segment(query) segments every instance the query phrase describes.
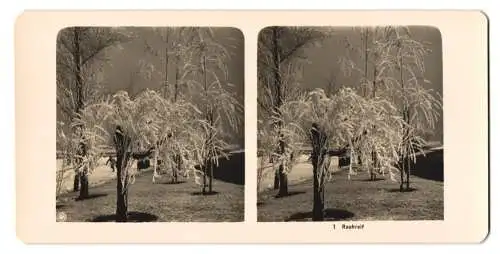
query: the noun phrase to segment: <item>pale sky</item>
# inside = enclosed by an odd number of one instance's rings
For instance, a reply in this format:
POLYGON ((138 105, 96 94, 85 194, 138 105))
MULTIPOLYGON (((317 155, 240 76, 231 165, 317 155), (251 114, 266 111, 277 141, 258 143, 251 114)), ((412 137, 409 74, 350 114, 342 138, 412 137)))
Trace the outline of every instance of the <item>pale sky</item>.
MULTIPOLYGON (((145 52, 145 40, 155 49, 160 49, 164 48, 163 44, 159 36, 149 29, 144 29, 139 27, 127 28, 135 33, 138 38, 130 42, 122 44, 122 49, 113 48, 106 51, 108 61, 101 74, 102 84, 107 93, 113 93, 119 90, 125 90, 132 94, 135 94, 147 88, 159 88, 163 79, 162 75, 155 75, 149 80, 140 79, 134 87, 129 87, 130 74, 138 70, 139 61, 142 60, 152 63, 159 69, 163 70, 160 57, 151 56, 145 52)), ((228 82, 233 84, 232 92, 234 92, 240 104, 243 105, 244 97, 244 48, 243 35, 238 29, 230 28, 218 28, 215 31, 217 41, 222 45, 227 46, 232 56, 227 64, 229 73, 228 82)), ((230 142, 241 147, 244 147, 244 121, 237 132, 228 131, 234 136, 230 142)), ((169 59, 169 81, 174 83, 174 70, 173 59, 169 59)))
MULTIPOLYGON (((337 82, 348 86, 356 81, 356 79, 345 77, 341 71, 338 61, 339 57, 346 56, 346 51, 341 42, 345 37, 349 37, 349 40, 355 43, 360 41, 359 34, 355 33, 350 27, 335 27, 336 34, 327 40, 323 41, 321 47, 311 47, 304 51, 311 63, 305 67, 303 83, 305 87, 312 88, 325 88, 327 79, 329 78, 332 72, 336 73, 337 78, 337 82)), ((443 69, 442 58, 442 44, 440 31, 434 27, 412 26, 410 30, 414 39, 431 43, 430 48, 432 52, 425 58, 425 78, 432 82, 426 87, 434 90, 442 96, 443 79, 442 76, 443 69)), ((434 137, 432 137, 433 141, 438 141, 442 142, 443 136, 443 123, 442 118, 437 124, 434 137)))
MULTIPOLYGON (((139 60, 145 60, 160 66, 160 58, 149 56, 144 51, 144 39, 154 47, 162 47, 162 43, 153 32, 139 28, 131 28, 139 34, 140 38, 123 45, 123 50, 112 49, 106 52, 110 60, 108 65, 103 69, 103 84, 109 93, 128 88, 130 73, 136 70, 139 60)), ((337 81, 344 84, 353 83, 352 79, 342 76, 338 62, 339 57, 345 55, 345 49, 340 45, 340 40, 347 36, 352 40, 356 40, 356 34, 348 28, 335 28, 338 34, 323 42, 321 48, 309 48, 305 50, 311 62, 304 70, 304 84, 308 87, 325 87, 325 81, 333 72, 337 73, 337 81)), ((222 45, 233 45, 230 50, 232 57, 228 64, 229 72, 229 82, 235 85, 234 90, 240 103, 244 106, 244 43, 258 43, 256 42, 243 42, 243 35, 238 29, 230 28, 219 28, 216 32, 216 37, 222 45)), ((432 52, 426 59, 426 78, 432 82, 430 87, 442 95, 442 49, 441 34, 436 28, 428 27, 411 27, 414 39, 424 40, 430 42, 432 52)), ((145 88, 155 88, 160 86, 161 77, 157 76, 148 81, 142 81, 132 88, 132 93, 136 93, 145 88)), ((239 132, 234 134, 234 138, 232 142, 240 146, 244 146, 244 125, 242 125, 239 132)), ((436 127, 434 140, 442 142, 442 119, 436 127)), ((171 74, 174 70, 172 64, 168 69, 171 74)), ((248 84, 256 89, 257 84, 248 84)), ((257 109, 256 105, 253 109, 257 109)))

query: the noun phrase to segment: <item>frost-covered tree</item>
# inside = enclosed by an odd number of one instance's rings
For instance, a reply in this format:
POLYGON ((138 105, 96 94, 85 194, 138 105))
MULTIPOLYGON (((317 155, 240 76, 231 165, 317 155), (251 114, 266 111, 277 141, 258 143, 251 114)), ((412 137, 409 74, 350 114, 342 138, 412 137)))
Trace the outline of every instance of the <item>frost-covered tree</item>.
POLYGON ((145 30, 150 31, 156 36, 149 40, 144 40, 145 46, 145 51, 150 55, 159 58, 161 66, 153 66, 157 73, 162 79, 160 90, 164 97, 176 101, 182 94, 183 87, 185 84, 185 77, 187 64, 191 61, 189 51, 189 44, 191 40, 195 35, 191 27, 155 27, 145 30), (173 77, 174 81, 169 80, 172 76, 171 70, 172 64, 174 67, 173 77))
POLYGON ((57 127, 56 132, 57 136, 56 140, 59 151, 57 157, 62 161, 60 170, 58 167, 56 178, 56 197, 61 194, 64 183, 64 178, 67 171, 79 172, 75 167, 80 165, 76 163, 80 158, 78 146, 80 141, 77 133, 71 131, 70 126, 72 124, 67 124, 62 121, 57 121, 57 127))
POLYGON ((386 59, 382 65, 387 72, 386 82, 388 90, 386 96, 392 100, 394 104, 398 106, 399 113, 403 118, 405 124, 403 128, 403 139, 401 145, 401 163, 400 167, 401 175, 401 183, 400 188, 403 192, 403 182, 407 190, 410 188, 411 162, 415 162, 417 153, 422 151, 427 142, 423 137, 426 134, 433 131, 440 115, 442 105, 440 96, 431 89, 426 88, 426 84, 431 82, 425 78, 425 57, 431 52, 426 42, 420 41, 413 38, 410 27, 388 27, 386 38, 378 43, 386 59))
MULTIPOLYGON (((375 98, 381 94, 387 94, 387 89, 386 84, 388 79, 386 67, 389 55, 386 54, 384 47, 380 47, 380 41, 385 41, 389 35, 387 27, 356 27, 352 29, 356 32, 354 37, 360 36, 359 45, 353 42, 355 38, 345 37, 346 56, 340 58, 341 67, 345 75, 359 77, 359 83, 356 87, 361 96, 375 98)), ((362 166, 365 161, 369 164, 369 172, 370 180, 375 180, 377 168, 380 167, 373 150, 372 152, 372 159, 368 161, 362 160, 360 157, 351 159, 357 160, 362 166)), ((359 136, 355 136, 349 145, 366 142, 366 139, 370 137, 363 133, 359 136)), ((359 154, 367 151, 353 151, 353 154, 359 154)), ((376 130, 371 131, 376 133, 376 130)), ((370 147, 363 147, 365 149, 370 147)))
MULTIPOLYGON (((404 190, 403 186, 406 182, 406 189, 410 189, 411 161, 415 161, 417 152, 421 151, 426 142, 422 136, 427 133, 432 132, 439 116, 439 112, 442 108, 439 95, 432 90, 424 86, 429 82, 425 77, 425 57, 431 52, 425 43, 413 38, 409 27, 386 27, 360 28, 363 47, 356 48, 348 42, 348 56, 341 59, 346 74, 351 75, 354 71, 361 75, 360 83, 364 92, 364 96, 374 98, 380 97, 390 101, 398 110, 398 114, 404 119, 403 131, 404 135, 401 141, 399 154, 401 155, 400 172, 400 190, 404 190), (361 61, 352 57, 349 52, 360 52, 365 54, 361 61)), ((371 179, 378 164, 374 156, 370 163, 375 166, 371 170, 371 179)), ((363 135, 355 138, 357 142, 362 142, 367 136, 363 135)))
MULTIPOLYGON (((128 41, 134 36, 125 29, 106 27, 70 27, 62 30, 58 33, 57 40, 56 60, 57 94, 57 107, 63 118, 59 120, 66 122, 68 126, 77 119, 81 110, 87 105, 92 103, 98 96, 98 92, 102 82, 101 70, 106 62, 106 50, 113 47, 120 47, 120 44, 128 41)), ((91 172, 91 169, 85 169, 79 166, 74 166, 75 170, 74 185, 74 191, 80 190, 80 198, 84 198, 88 196, 88 176, 86 173, 91 172)), ((79 157, 83 157, 86 152, 82 144, 79 157)), ((77 164, 81 164, 80 158, 72 161, 77 164)), ((73 132, 83 132, 74 128, 73 132)))
MULTIPOLYGON (((288 185, 287 170, 284 164, 290 162, 291 158, 286 155, 287 146, 284 135, 281 130, 283 129, 283 124, 280 120, 280 109, 282 105, 289 101, 294 99, 299 93, 300 87, 296 81, 301 80, 302 67, 304 63, 307 63, 307 58, 303 51, 308 47, 316 45, 328 35, 328 32, 319 28, 299 27, 274 27, 265 27, 259 34, 258 43, 258 89, 259 119, 273 125, 269 130, 273 130, 278 138, 275 145, 271 148, 282 163, 277 164, 275 179, 275 189, 279 189, 278 196, 286 196, 288 193, 288 185), (275 119, 276 121, 269 122, 268 119, 275 119)), ((267 138, 262 136, 259 138, 267 138)))
MULTIPOLYGON (((366 133, 367 139, 357 144, 351 144, 352 148, 362 151, 374 151, 377 158, 381 165, 381 170, 386 171, 394 179, 394 170, 398 160, 398 148, 402 137, 401 132, 403 121, 396 114, 396 109, 389 101, 382 99, 368 99, 358 95, 352 88, 343 88, 333 95, 326 95, 322 89, 317 89, 283 105, 281 109, 281 121, 285 123, 284 133, 292 152, 295 147, 307 143, 312 146, 313 186, 314 193, 313 210, 313 220, 323 220, 324 212, 324 187, 330 158, 328 152, 341 149, 356 136, 366 133), (372 126, 376 126, 376 132, 372 132, 372 126)), ((360 155, 362 160, 370 161, 372 152, 365 152, 360 155)), ((368 166, 363 169, 368 171, 368 166)))
POLYGON ((86 106, 81 112, 80 116, 75 124, 82 126, 84 131, 82 136, 90 143, 87 147, 88 153, 95 154, 102 153, 107 150, 112 149, 117 153, 117 162, 116 166, 117 176, 117 190, 116 221, 121 222, 127 222, 129 186, 135 181, 136 168, 132 167, 133 158, 151 154, 156 136, 159 125, 153 120, 158 118, 159 110, 150 110, 150 99, 155 96, 155 92, 146 90, 132 100, 126 92, 120 91, 104 100, 86 106))
MULTIPOLYGON (((145 41, 145 47, 147 52, 151 55, 160 58, 160 62, 162 66, 156 66, 150 63, 151 68, 153 73, 157 74, 163 78, 159 89, 165 98, 170 100, 174 103, 178 101, 184 101, 189 98, 183 93, 186 92, 190 77, 191 71, 191 64, 194 50, 191 48, 192 39, 197 36, 197 32, 195 28, 189 27, 155 27, 151 29, 153 33, 157 35, 161 43, 154 43, 150 41, 145 41), (169 74, 169 70, 172 65, 174 66, 173 78, 173 82, 168 79, 173 76, 169 74)), ((178 176, 183 172, 183 167, 182 163, 183 159, 182 150, 180 146, 169 147, 168 152, 175 162, 174 164, 166 163, 162 163, 166 170, 170 171, 172 178, 172 182, 178 183, 178 176)))
MULTIPOLYGON (((194 167, 202 162, 200 155, 203 148, 203 133, 198 132, 199 128, 205 123, 199 120, 202 113, 191 103, 184 100, 179 100, 175 102, 164 98, 157 94, 149 98, 149 110, 153 110, 157 111, 157 118, 153 120, 158 127, 153 141, 154 147, 154 161, 157 162, 161 159, 162 167, 161 171, 169 173, 173 176, 172 181, 176 182, 178 176, 188 177, 193 174, 197 182, 198 180, 199 170, 194 167)), ((158 174, 157 165, 154 163, 153 184, 158 174)))
MULTIPOLYGON (((157 74, 162 77, 161 84, 159 90, 165 99, 169 99, 174 103, 185 98, 182 93, 182 91, 186 83, 186 77, 187 69, 190 58, 188 43, 189 36, 186 36, 185 30, 189 30, 189 28, 181 27, 155 27, 150 29, 156 35, 153 39, 159 39, 161 43, 154 43, 154 41, 149 41, 145 40, 145 50, 151 55, 160 59, 161 66, 156 66, 150 62, 149 64, 152 70, 153 74, 157 74), (174 65, 174 78, 173 85, 169 78, 169 68, 174 65)), ((178 177, 182 168, 182 156, 174 146, 169 151, 170 155, 176 162, 173 164, 163 162, 163 166, 168 168, 171 173, 172 182, 178 182, 178 177)), ((156 173, 156 167, 157 159, 154 165, 156 173)))
POLYGON ((214 167, 218 165, 219 157, 228 157, 225 151, 229 145, 227 141, 229 137, 228 135, 232 130, 237 130, 242 120, 240 116, 242 112, 243 108, 239 103, 234 93, 229 90, 235 85, 228 82, 228 62, 231 56, 227 45, 222 44, 216 40, 215 33, 216 28, 189 28, 183 32, 192 35, 185 53, 190 55, 190 62, 186 64, 186 71, 184 75, 189 91, 189 100, 194 101, 202 113, 200 116, 200 124, 197 130, 203 138, 203 145, 199 151, 203 160, 201 166, 203 175, 202 193, 207 193, 206 189, 208 186, 208 193, 213 193, 213 173, 214 167))

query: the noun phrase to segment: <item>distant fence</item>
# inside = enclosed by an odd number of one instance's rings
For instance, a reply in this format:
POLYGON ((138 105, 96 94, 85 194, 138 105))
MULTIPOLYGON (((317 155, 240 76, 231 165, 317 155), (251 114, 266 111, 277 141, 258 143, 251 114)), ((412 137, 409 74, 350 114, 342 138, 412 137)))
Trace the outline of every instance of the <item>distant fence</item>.
POLYGON ((444 181, 444 164, 443 149, 442 148, 438 149, 434 149, 429 151, 425 153, 425 157, 423 154, 419 154, 416 159, 416 162, 412 164, 411 170, 411 174, 418 177, 431 180, 438 181, 444 181))
MULTIPOLYGON (((225 151, 228 155, 227 158, 223 157, 219 157, 219 165, 216 167, 214 167, 214 178, 218 180, 231 183, 240 185, 244 185, 245 181, 245 153, 243 149, 239 150, 225 151)), ((146 158, 142 160, 138 160, 137 164, 139 170, 141 169, 148 168, 151 164, 150 160, 146 158)), ((103 157, 110 156, 115 156, 115 153, 110 151, 109 153, 104 153, 107 154, 103 157)), ((58 154, 58 160, 59 158, 59 152, 58 154)))
POLYGON ((230 153, 227 159, 225 158, 220 158, 218 167, 214 168, 214 178, 223 181, 231 183, 240 185, 244 185, 245 181, 245 154, 244 150, 235 151, 230 153))
MULTIPOLYGON (((109 151, 102 153, 102 157, 116 156, 116 153, 113 151, 109 151)), ((56 159, 62 159, 63 157, 63 152, 61 151, 56 151, 56 159)))
MULTIPOLYGON (((223 156, 218 158, 218 166, 214 166, 213 173, 214 179, 226 182, 240 185, 244 185, 245 181, 245 154, 244 150, 238 150, 227 153, 227 158, 223 156)), ((201 171, 201 164, 194 167, 201 171)), ((206 173, 210 176, 210 171, 206 173)))
MULTIPOLYGON (((423 147, 424 153, 420 153, 420 152, 416 154, 416 162, 411 164, 411 174, 419 177, 431 180, 438 181, 444 181, 443 149, 440 145, 440 143, 433 142, 428 145, 423 147)), ((330 156, 339 156, 339 167, 349 166, 351 160, 350 155, 346 150, 330 150, 329 153, 330 156)), ((308 147, 304 147, 298 150, 300 154, 308 155, 312 153, 312 148, 308 147)), ((258 151, 258 157, 262 156, 261 151, 258 151)))
MULTIPOLYGON (((350 164, 350 155, 346 149, 333 149, 328 151, 329 156, 335 156, 339 158, 339 166, 341 167, 346 166, 350 164)), ((298 153, 302 155, 309 155, 313 152, 311 147, 302 147, 298 149, 297 148, 298 153)), ((261 151, 258 151, 258 157, 260 157, 263 155, 261 151)))
MULTIPOLYGON (((116 152, 114 150, 110 150, 102 153, 102 156, 105 157, 113 156, 116 157, 116 152)), ((226 153, 231 153, 231 151, 234 151, 238 149, 238 147, 236 146, 230 146, 223 151, 226 153)), ((61 151, 56 151, 56 159, 62 159, 63 155, 63 152, 61 151)))

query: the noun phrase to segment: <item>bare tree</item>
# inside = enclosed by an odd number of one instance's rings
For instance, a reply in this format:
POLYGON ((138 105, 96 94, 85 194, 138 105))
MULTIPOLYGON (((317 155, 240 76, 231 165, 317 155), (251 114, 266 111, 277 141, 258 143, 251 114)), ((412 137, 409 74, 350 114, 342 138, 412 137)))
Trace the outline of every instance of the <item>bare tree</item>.
MULTIPOLYGON (((105 60, 105 52, 109 47, 117 46, 130 39, 130 35, 121 29, 94 27, 71 27, 60 31, 57 38, 57 105, 63 116, 65 122, 74 122, 79 116, 80 111, 97 97, 98 86, 100 85, 99 74, 105 60)), ((80 198, 86 198, 88 195, 88 175, 89 169, 78 167, 74 167, 82 170, 75 172, 74 185, 74 191, 80 190, 80 198)), ((84 143, 80 147, 79 157, 83 157, 86 153, 84 143)), ((74 132, 82 126, 74 126, 74 132)), ((76 164, 81 164, 82 160, 76 160, 76 164)))

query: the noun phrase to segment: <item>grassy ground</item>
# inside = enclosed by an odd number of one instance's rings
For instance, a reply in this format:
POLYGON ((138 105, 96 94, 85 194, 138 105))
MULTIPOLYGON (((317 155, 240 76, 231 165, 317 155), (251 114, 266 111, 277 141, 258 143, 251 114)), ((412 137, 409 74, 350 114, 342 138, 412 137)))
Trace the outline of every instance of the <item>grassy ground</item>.
MULTIPOLYGON (((200 188, 190 179, 178 184, 170 184, 167 179, 155 184, 151 183, 152 173, 148 172, 136 178, 136 182, 129 188, 128 209, 132 221, 147 222, 151 221, 204 222, 244 221, 244 186, 213 180, 215 194, 203 196, 199 194, 200 188)), ((79 201, 75 200, 77 193, 70 193, 62 195, 57 205, 57 212, 62 211, 66 213, 67 221, 112 221, 116 206, 116 180, 111 181, 90 189, 91 198, 79 201)))
MULTIPOLYGON (((399 184, 387 179, 380 179, 376 181, 367 181, 369 175, 363 174, 352 177, 350 182, 347 178, 346 171, 339 171, 332 181, 327 183, 325 187, 325 198, 326 220, 443 220, 444 216, 443 193, 443 182, 429 180, 413 176, 411 178, 413 190, 408 192, 399 193, 399 184)), ((313 201, 312 179, 305 182, 289 185, 289 191, 291 195, 280 198, 275 198, 277 190, 268 190, 259 195, 258 212, 258 221, 310 221, 313 201)))

